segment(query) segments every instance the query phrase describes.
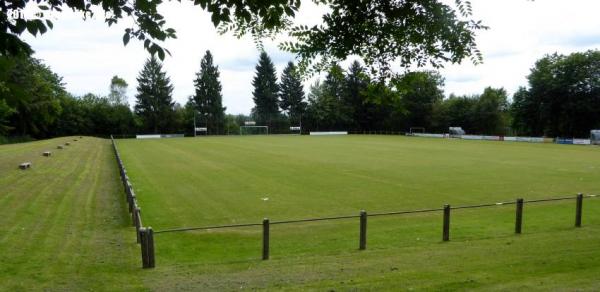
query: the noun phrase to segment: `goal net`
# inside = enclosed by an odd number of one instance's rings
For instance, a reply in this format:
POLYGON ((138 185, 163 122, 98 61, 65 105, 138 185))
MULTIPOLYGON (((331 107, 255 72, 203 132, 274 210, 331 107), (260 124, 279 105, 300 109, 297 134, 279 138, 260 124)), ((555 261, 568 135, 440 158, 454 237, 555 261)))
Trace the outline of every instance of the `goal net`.
POLYGON ((269 130, 268 126, 240 126, 240 135, 267 135, 269 134, 269 130))

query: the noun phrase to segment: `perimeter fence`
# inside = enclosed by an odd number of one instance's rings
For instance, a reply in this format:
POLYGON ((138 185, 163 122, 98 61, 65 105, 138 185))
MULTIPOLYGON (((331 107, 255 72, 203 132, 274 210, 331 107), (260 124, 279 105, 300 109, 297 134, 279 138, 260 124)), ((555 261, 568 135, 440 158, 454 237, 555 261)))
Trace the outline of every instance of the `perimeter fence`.
POLYGON ((135 228, 137 241, 141 248, 142 266, 144 268, 152 268, 155 266, 154 247, 154 242, 153 231, 151 227, 144 227, 142 222, 141 209, 138 204, 134 190, 127 174, 127 172, 122 161, 113 136, 111 135, 111 141, 119 169, 121 181, 123 185, 124 191, 128 205, 128 211, 131 215, 132 223, 135 228))

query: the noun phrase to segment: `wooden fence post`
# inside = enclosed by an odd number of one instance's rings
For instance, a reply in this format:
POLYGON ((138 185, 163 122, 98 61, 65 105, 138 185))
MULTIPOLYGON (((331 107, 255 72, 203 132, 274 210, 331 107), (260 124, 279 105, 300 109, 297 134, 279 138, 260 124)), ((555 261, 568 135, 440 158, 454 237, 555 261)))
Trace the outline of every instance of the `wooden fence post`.
POLYGON ((140 228, 139 232, 141 244, 140 243, 142 262, 142 266, 143 268, 147 268, 149 267, 148 260, 148 255, 147 244, 148 238, 146 228, 140 228))
POLYGON ((444 205, 443 214, 443 241, 449 241, 450 239, 450 211, 451 209, 449 204, 445 204, 447 205, 444 205))
POLYGON ((134 207, 131 213, 131 217, 133 225, 137 229, 138 225, 137 227, 137 220, 136 216, 137 216, 136 212, 137 206, 134 206, 134 207))
POLYGON ((582 211, 583 195, 584 194, 580 193, 577 195, 576 202, 576 214, 575 227, 581 227, 582 217, 582 211))
POLYGON ((147 240, 147 244, 148 264, 148 268, 154 268, 155 266, 155 261, 154 240, 154 233, 152 228, 148 226, 147 231, 147 236, 148 236, 147 240))
POLYGON ((267 218, 263 219, 263 240, 262 259, 264 260, 268 260, 269 258, 269 235, 270 237, 269 230, 269 220, 270 219, 267 218))
POLYGON ((361 210, 360 213, 360 225, 359 246, 359 250, 365 250, 366 248, 367 234, 367 214, 365 210, 361 210))
POLYGON ((522 230, 522 222, 523 206, 523 202, 524 202, 522 198, 518 198, 516 201, 516 212, 515 229, 515 233, 517 234, 521 234, 522 230))
POLYGON ((154 246, 153 231, 151 227, 144 228, 142 227, 139 232, 140 233, 141 243, 142 267, 145 268, 154 268, 155 266, 154 246))
POLYGON ((131 213, 133 210, 133 206, 135 198, 135 196, 130 190, 127 194, 128 210, 131 213))
POLYGON ((140 233, 139 231, 142 226, 140 226, 140 208, 138 207, 136 207, 133 213, 134 215, 134 223, 136 228, 137 242, 137 243, 141 243, 140 233))

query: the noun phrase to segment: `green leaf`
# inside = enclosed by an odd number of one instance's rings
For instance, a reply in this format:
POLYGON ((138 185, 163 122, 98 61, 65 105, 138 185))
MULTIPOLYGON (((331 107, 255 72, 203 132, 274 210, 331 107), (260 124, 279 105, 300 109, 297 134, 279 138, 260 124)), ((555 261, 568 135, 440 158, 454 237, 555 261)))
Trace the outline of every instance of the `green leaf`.
POLYGON ((123 44, 126 46, 128 43, 130 39, 130 35, 129 33, 125 33, 123 36, 123 44))
POLYGON ((53 29, 53 23, 49 20, 45 20, 47 25, 50 29, 53 29))
POLYGON ((17 34, 21 34, 27 27, 27 22, 23 19, 19 19, 21 18, 17 19, 15 25, 15 29, 13 30, 12 31, 17 34))
POLYGON ((38 31, 38 27, 35 21, 27 21, 26 26, 29 33, 35 36, 37 35, 38 31))
POLYGON ((36 19, 35 22, 38 28, 38 32, 39 30, 40 34, 45 34, 43 33, 47 32, 47 29, 42 20, 38 19, 36 19))
POLYGON ((211 19, 215 27, 218 26, 221 20, 218 13, 217 12, 213 12, 212 17, 211 15, 211 19))
POLYGON ((158 56, 161 61, 163 61, 165 57, 165 53, 163 49, 159 47, 158 46, 157 52, 158 56))

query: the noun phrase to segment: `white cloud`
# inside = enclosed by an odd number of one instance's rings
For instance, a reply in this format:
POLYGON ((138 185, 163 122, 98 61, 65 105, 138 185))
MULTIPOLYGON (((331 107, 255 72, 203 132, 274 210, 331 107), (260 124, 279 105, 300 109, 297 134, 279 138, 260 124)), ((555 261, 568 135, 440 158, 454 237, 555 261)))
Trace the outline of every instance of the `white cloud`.
MULTIPOLYGON (((503 87, 512 93, 521 85, 526 85, 526 76, 536 60, 546 54, 555 52, 567 53, 595 48, 600 45, 600 20, 596 15, 600 8, 600 2, 593 0, 576 0, 572 1, 552 0, 537 1, 517 0, 491 1, 487 0, 472 1, 475 18, 482 20, 491 30, 478 32, 477 42, 484 56, 484 64, 474 67, 467 59, 460 65, 449 65, 440 71, 446 79, 445 93, 468 94, 480 93, 485 86, 503 87)), ((60 14, 54 22, 54 29, 40 37, 24 37, 36 51, 36 57, 43 59, 54 71, 63 76, 69 91, 79 95, 89 92, 107 94, 110 77, 118 74, 129 82, 130 104, 134 101, 136 77, 148 55, 143 49, 142 44, 133 40, 124 48, 121 39, 127 21, 108 28, 100 15, 94 19, 83 21, 80 15, 67 11, 60 14)), ((167 42, 166 47, 174 54, 165 60, 164 67, 175 86, 174 97, 179 103, 185 103, 187 97, 193 93, 193 79, 205 50, 212 50, 216 64, 220 66, 223 88, 224 104, 230 113, 248 113, 253 105, 251 97, 254 68, 259 53, 250 37, 238 39, 231 35, 219 35, 212 24, 208 14, 190 2, 167 2, 159 8, 166 18, 168 26, 176 29, 178 38, 167 42)), ((304 1, 296 22, 309 25, 320 22, 324 8, 318 7, 310 1, 304 1)), ((280 73, 286 62, 293 59, 292 55, 278 50, 276 44, 284 37, 279 37, 276 41, 265 40, 265 46, 280 73)))

